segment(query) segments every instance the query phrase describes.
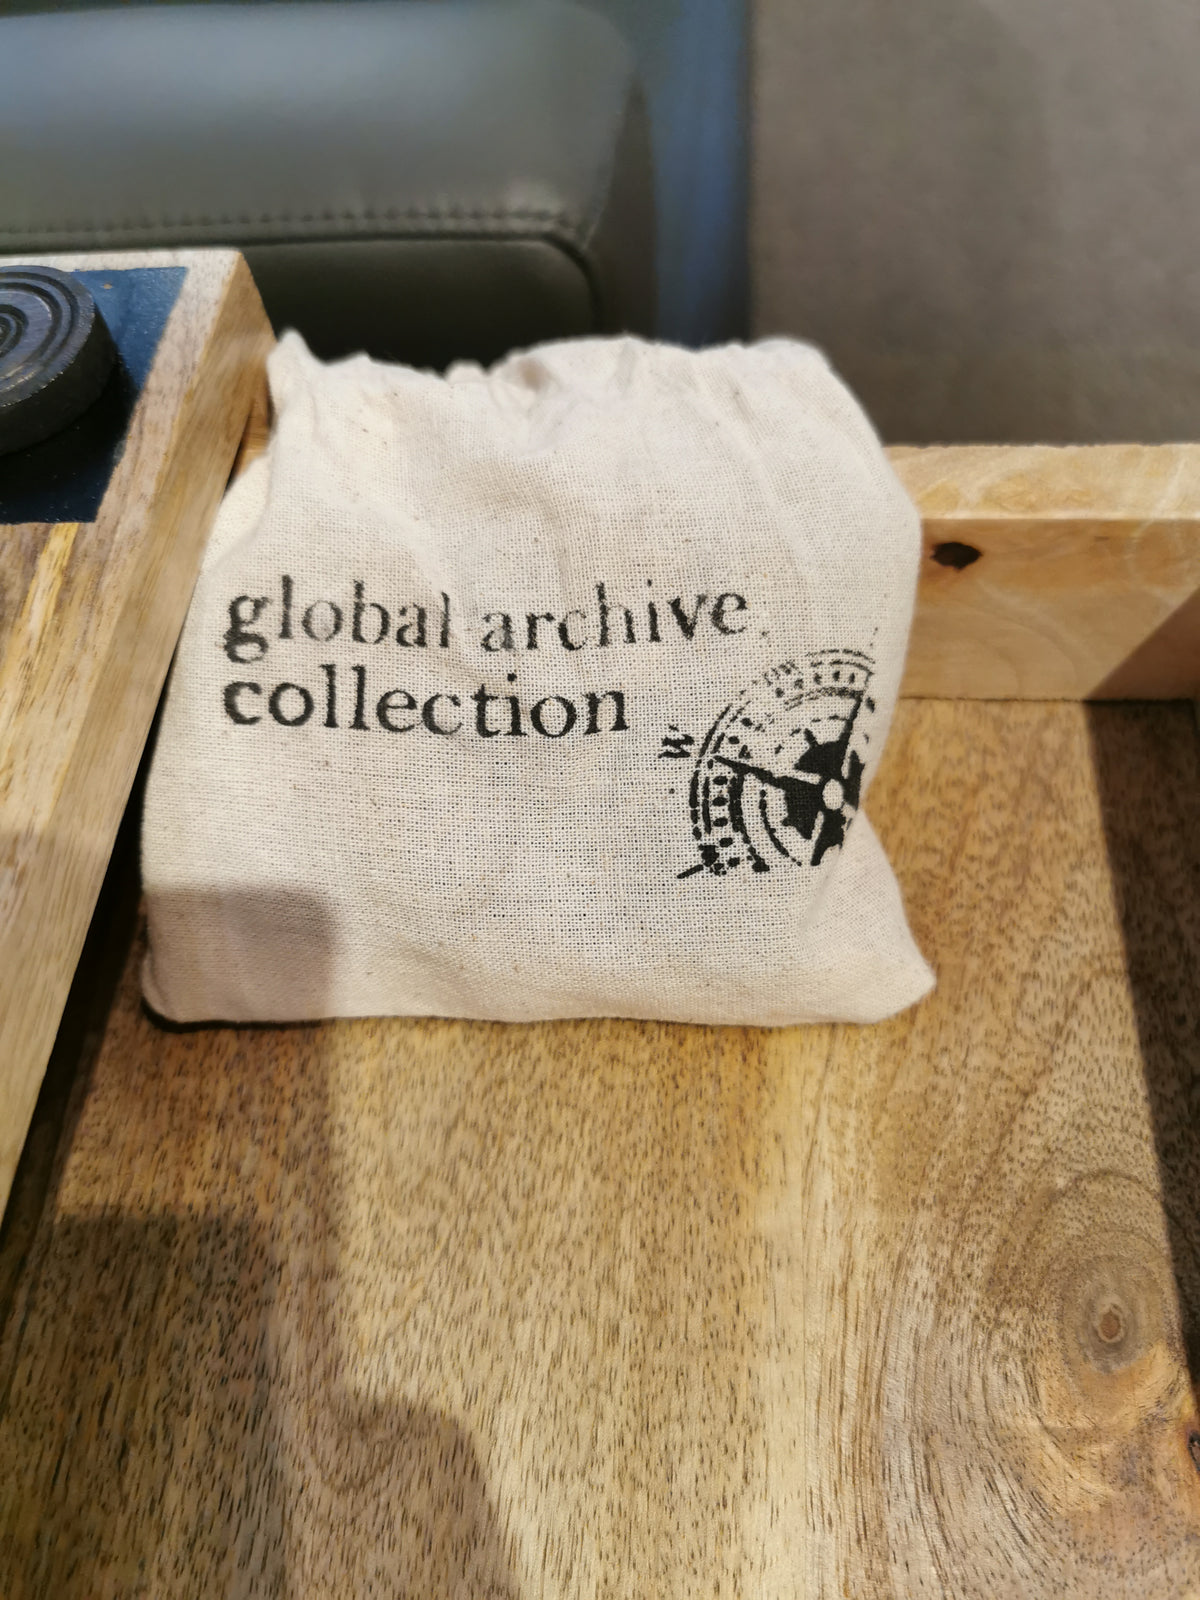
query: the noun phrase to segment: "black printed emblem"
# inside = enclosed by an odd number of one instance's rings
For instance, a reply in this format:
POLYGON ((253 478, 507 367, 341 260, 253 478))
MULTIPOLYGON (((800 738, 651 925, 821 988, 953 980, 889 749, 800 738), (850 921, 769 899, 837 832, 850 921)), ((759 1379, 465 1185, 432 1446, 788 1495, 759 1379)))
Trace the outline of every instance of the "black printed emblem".
POLYGON ((863 652, 827 650, 771 667, 720 712, 702 740, 672 724, 664 738, 659 758, 691 762, 688 796, 693 836, 700 859, 677 874, 682 878, 704 871, 717 875, 744 868, 761 873, 786 864, 818 868, 830 850, 841 847, 859 803, 874 704, 868 693, 874 662, 863 652))

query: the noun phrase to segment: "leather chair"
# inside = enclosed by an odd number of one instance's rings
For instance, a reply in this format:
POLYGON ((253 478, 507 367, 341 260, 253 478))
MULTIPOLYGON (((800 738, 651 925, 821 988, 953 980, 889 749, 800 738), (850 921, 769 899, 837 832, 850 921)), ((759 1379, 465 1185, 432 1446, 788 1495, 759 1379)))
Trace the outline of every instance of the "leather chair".
POLYGON ((0 17, 0 253, 14 255, 97 248, 233 245, 245 251, 274 325, 298 327, 317 354, 330 358, 357 350, 430 367, 465 356, 485 361, 542 339, 625 330, 651 332, 654 308, 653 198, 646 118, 636 72, 623 42, 604 19, 564 4, 412 4, 397 0, 294 4, 143 6, 0 17))

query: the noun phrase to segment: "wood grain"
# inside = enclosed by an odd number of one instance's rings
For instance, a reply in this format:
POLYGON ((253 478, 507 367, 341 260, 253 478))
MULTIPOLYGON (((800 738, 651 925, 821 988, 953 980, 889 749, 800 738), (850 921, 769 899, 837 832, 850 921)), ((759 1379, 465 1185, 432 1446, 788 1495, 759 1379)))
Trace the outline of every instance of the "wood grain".
POLYGON ((205 537, 232 463, 272 336, 247 268, 233 251, 44 258, 60 266, 186 265, 188 269, 96 521, 0 530, 0 1061, 0 1203, 7 1194, 57 1024, 189 598, 205 537))
POLYGON ((903 692, 910 696, 1125 699, 1194 697, 1200 690, 1200 445, 1071 447, 977 446, 891 449, 889 457, 922 513, 925 549, 903 692), (936 558, 948 545, 979 554, 967 566, 942 565, 936 558))
POLYGON ((1200 759, 1188 708, 958 703, 904 703, 871 800, 940 988, 915 1011, 877 1028, 719 1029, 612 1022, 510 1026, 410 1020, 164 1033, 140 1011, 134 951, 0 1341, 0 1594, 98 1599, 112 1595, 737 1596, 880 1600, 1200 1595, 1200 1436, 1186 1358, 1200 1315, 1200 1132, 1194 1115, 1200 987, 1200 759))

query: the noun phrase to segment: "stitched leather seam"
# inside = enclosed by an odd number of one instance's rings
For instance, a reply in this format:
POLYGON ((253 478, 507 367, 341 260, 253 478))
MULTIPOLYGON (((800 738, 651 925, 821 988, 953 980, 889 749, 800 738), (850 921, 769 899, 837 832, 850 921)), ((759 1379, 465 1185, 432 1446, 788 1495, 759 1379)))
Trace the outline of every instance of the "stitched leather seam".
POLYGON ((480 224, 506 224, 513 228, 528 223, 554 223, 576 237, 586 232, 585 225, 566 211, 551 209, 478 209, 463 207, 437 208, 412 206, 403 208, 369 209, 351 212, 326 211, 288 214, 152 217, 131 221, 98 222, 94 221, 57 224, 0 224, 0 234, 37 236, 91 234, 216 227, 273 227, 320 223, 363 224, 405 220, 454 227, 480 224))

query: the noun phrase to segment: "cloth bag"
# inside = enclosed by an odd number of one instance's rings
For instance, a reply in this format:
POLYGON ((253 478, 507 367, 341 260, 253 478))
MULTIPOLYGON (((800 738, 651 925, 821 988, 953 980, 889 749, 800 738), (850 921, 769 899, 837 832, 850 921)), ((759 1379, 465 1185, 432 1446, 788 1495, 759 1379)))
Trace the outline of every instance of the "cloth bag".
POLYGON ((150 939, 143 984, 149 1005, 169 1019, 255 1021, 389 1014, 520 1020, 608 1015, 742 1025, 881 1018, 917 1000, 933 983, 907 927, 898 886, 861 806, 887 734, 901 676, 920 550, 919 523, 863 413, 814 348, 783 340, 693 352, 629 339, 566 341, 441 376, 358 358, 324 366, 290 333, 269 360, 276 421, 268 450, 230 490, 217 519, 176 657, 148 782, 142 853, 150 939))

